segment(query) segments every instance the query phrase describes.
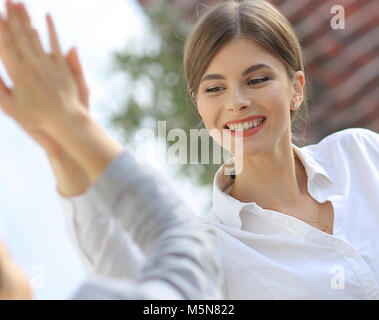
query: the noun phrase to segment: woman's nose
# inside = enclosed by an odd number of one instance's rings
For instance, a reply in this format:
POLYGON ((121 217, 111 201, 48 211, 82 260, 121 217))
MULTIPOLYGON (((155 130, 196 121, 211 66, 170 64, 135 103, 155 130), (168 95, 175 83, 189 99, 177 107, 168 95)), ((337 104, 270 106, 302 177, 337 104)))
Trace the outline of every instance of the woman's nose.
POLYGON ((251 101, 241 90, 241 89, 236 88, 238 89, 231 90, 228 99, 227 103, 225 105, 227 109, 228 110, 235 111, 239 111, 244 110, 244 109, 249 107, 251 103, 251 101))

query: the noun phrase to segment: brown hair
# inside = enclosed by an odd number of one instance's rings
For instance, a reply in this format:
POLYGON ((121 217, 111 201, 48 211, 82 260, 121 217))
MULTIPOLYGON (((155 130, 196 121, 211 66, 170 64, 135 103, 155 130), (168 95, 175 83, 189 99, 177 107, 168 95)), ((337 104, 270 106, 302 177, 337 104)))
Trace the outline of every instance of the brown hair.
MULTIPOLYGON (((184 44, 184 71, 187 83, 188 91, 193 102, 192 92, 196 97, 200 81, 212 59, 219 50, 231 40, 241 38, 253 40, 281 60, 285 67, 289 79, 292 80, 296 71, 301 71, 305 74, 301 48, 299 41, 291 24, 278 10, 274 5, 265 0, 246 0, 240 3, 236 0, 231 0, 217 4, 206 11, 196 24, 184 44)), ((295 120, 302 121, 307 125, 308 112, 307 108, 308 98, 307 81, 303 89, 304 95, 301 105, 295 110, 291 110, 291 127, 293 130, 295 120)))

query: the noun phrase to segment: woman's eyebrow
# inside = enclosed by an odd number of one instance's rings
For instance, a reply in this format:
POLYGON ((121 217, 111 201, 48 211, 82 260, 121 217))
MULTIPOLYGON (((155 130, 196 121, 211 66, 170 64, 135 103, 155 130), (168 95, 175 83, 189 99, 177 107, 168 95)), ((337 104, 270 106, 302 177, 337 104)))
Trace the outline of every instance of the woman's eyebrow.
MULTIPOLYGON (((263 68, 267 68, 273 70, 273 68, 268 65, 264 64, 258 64, 248 67, 244 72, 243 70, 242 76, 244 76, 252 72, 263 68)), ((200 82, 200 83, 204 81, 216 79, 225 79, 225 76, 224 76, 220 74, 207 74, 200 82)))

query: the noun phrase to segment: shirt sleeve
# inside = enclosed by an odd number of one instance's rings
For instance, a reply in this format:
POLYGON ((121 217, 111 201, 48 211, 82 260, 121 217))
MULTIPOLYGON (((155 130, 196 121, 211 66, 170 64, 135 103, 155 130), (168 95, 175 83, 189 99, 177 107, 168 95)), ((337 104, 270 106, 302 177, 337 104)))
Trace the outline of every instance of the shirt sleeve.
MULTIPOLYGON (((131 237, 140 248, 147 258, 142 270, 137 279, 135 290, 130 290, 126 298, 137 298, 130 293, 138 292, 138 298, 145 297, 149 299, 161 299, 163 291, 170 297, 189 299, 211 299, 220 298, 223 278, 215 245, 214 238, 204 229, 204 225, 196 217, 184 200, 180 198, 171 183, 149 165, 136 163, 133 154, 126 148, 122 155, 117 157, 105 171, 104 179, 99 179, 93 189, 93 197, 98 197, 113 205, 109 207, 110 211, 105 213, 116 219, 122 229, 128 231, 131 237), (111 185, 116 187, 112 190, 111 185)), ((101 291, 104 286, 98 282, 96 287, 101 291)))
POLYGON ((368 129, 361 128, 359 131, 364 144, 370 155, 371 156, 372 156, 374 161, 375 161, 377 165, 379 161, 379 134, 375 132, 368 129))
POLYGON ((122 161, 123 153, 113 160, 90 188, 83 194, 72 197, 66 197, 61 194, 57 188, 58 197, 62 208, 68 235, 79 256, 88 274, 107 277, 136 279, 141 267, 145 261, 145 256, 134 242, 129 233, 122 229, 115 219, 110 213, 121 199, 122 193, 121 186, 117 185, 112 182, 112 176, 113 172, 117 171, 122 161))
POLYGON ((378 177, 379 172, 378 168, 379 160, 379 134, 375 132, 365 128, 349 128, 341 131, 341 137, 342 135, 341 143, 346 151, 357 165, 367 167, 367 171, 371 171, 374 176, 378 177))

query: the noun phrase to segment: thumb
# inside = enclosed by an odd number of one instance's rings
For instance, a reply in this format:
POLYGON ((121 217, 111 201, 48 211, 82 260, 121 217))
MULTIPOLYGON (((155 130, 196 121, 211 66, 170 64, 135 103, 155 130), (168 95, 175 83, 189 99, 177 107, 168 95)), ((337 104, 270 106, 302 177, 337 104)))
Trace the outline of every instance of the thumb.
POLYGON ((71 48, 67 54, 66 59, 73 74, 75 78, 79 91, 80 99, 83 104, 87 107, 88 110, 89 106, 89 90, 85 80, 83 71, 78 57, 77 50, 74 46, 73 48, 71 48))

